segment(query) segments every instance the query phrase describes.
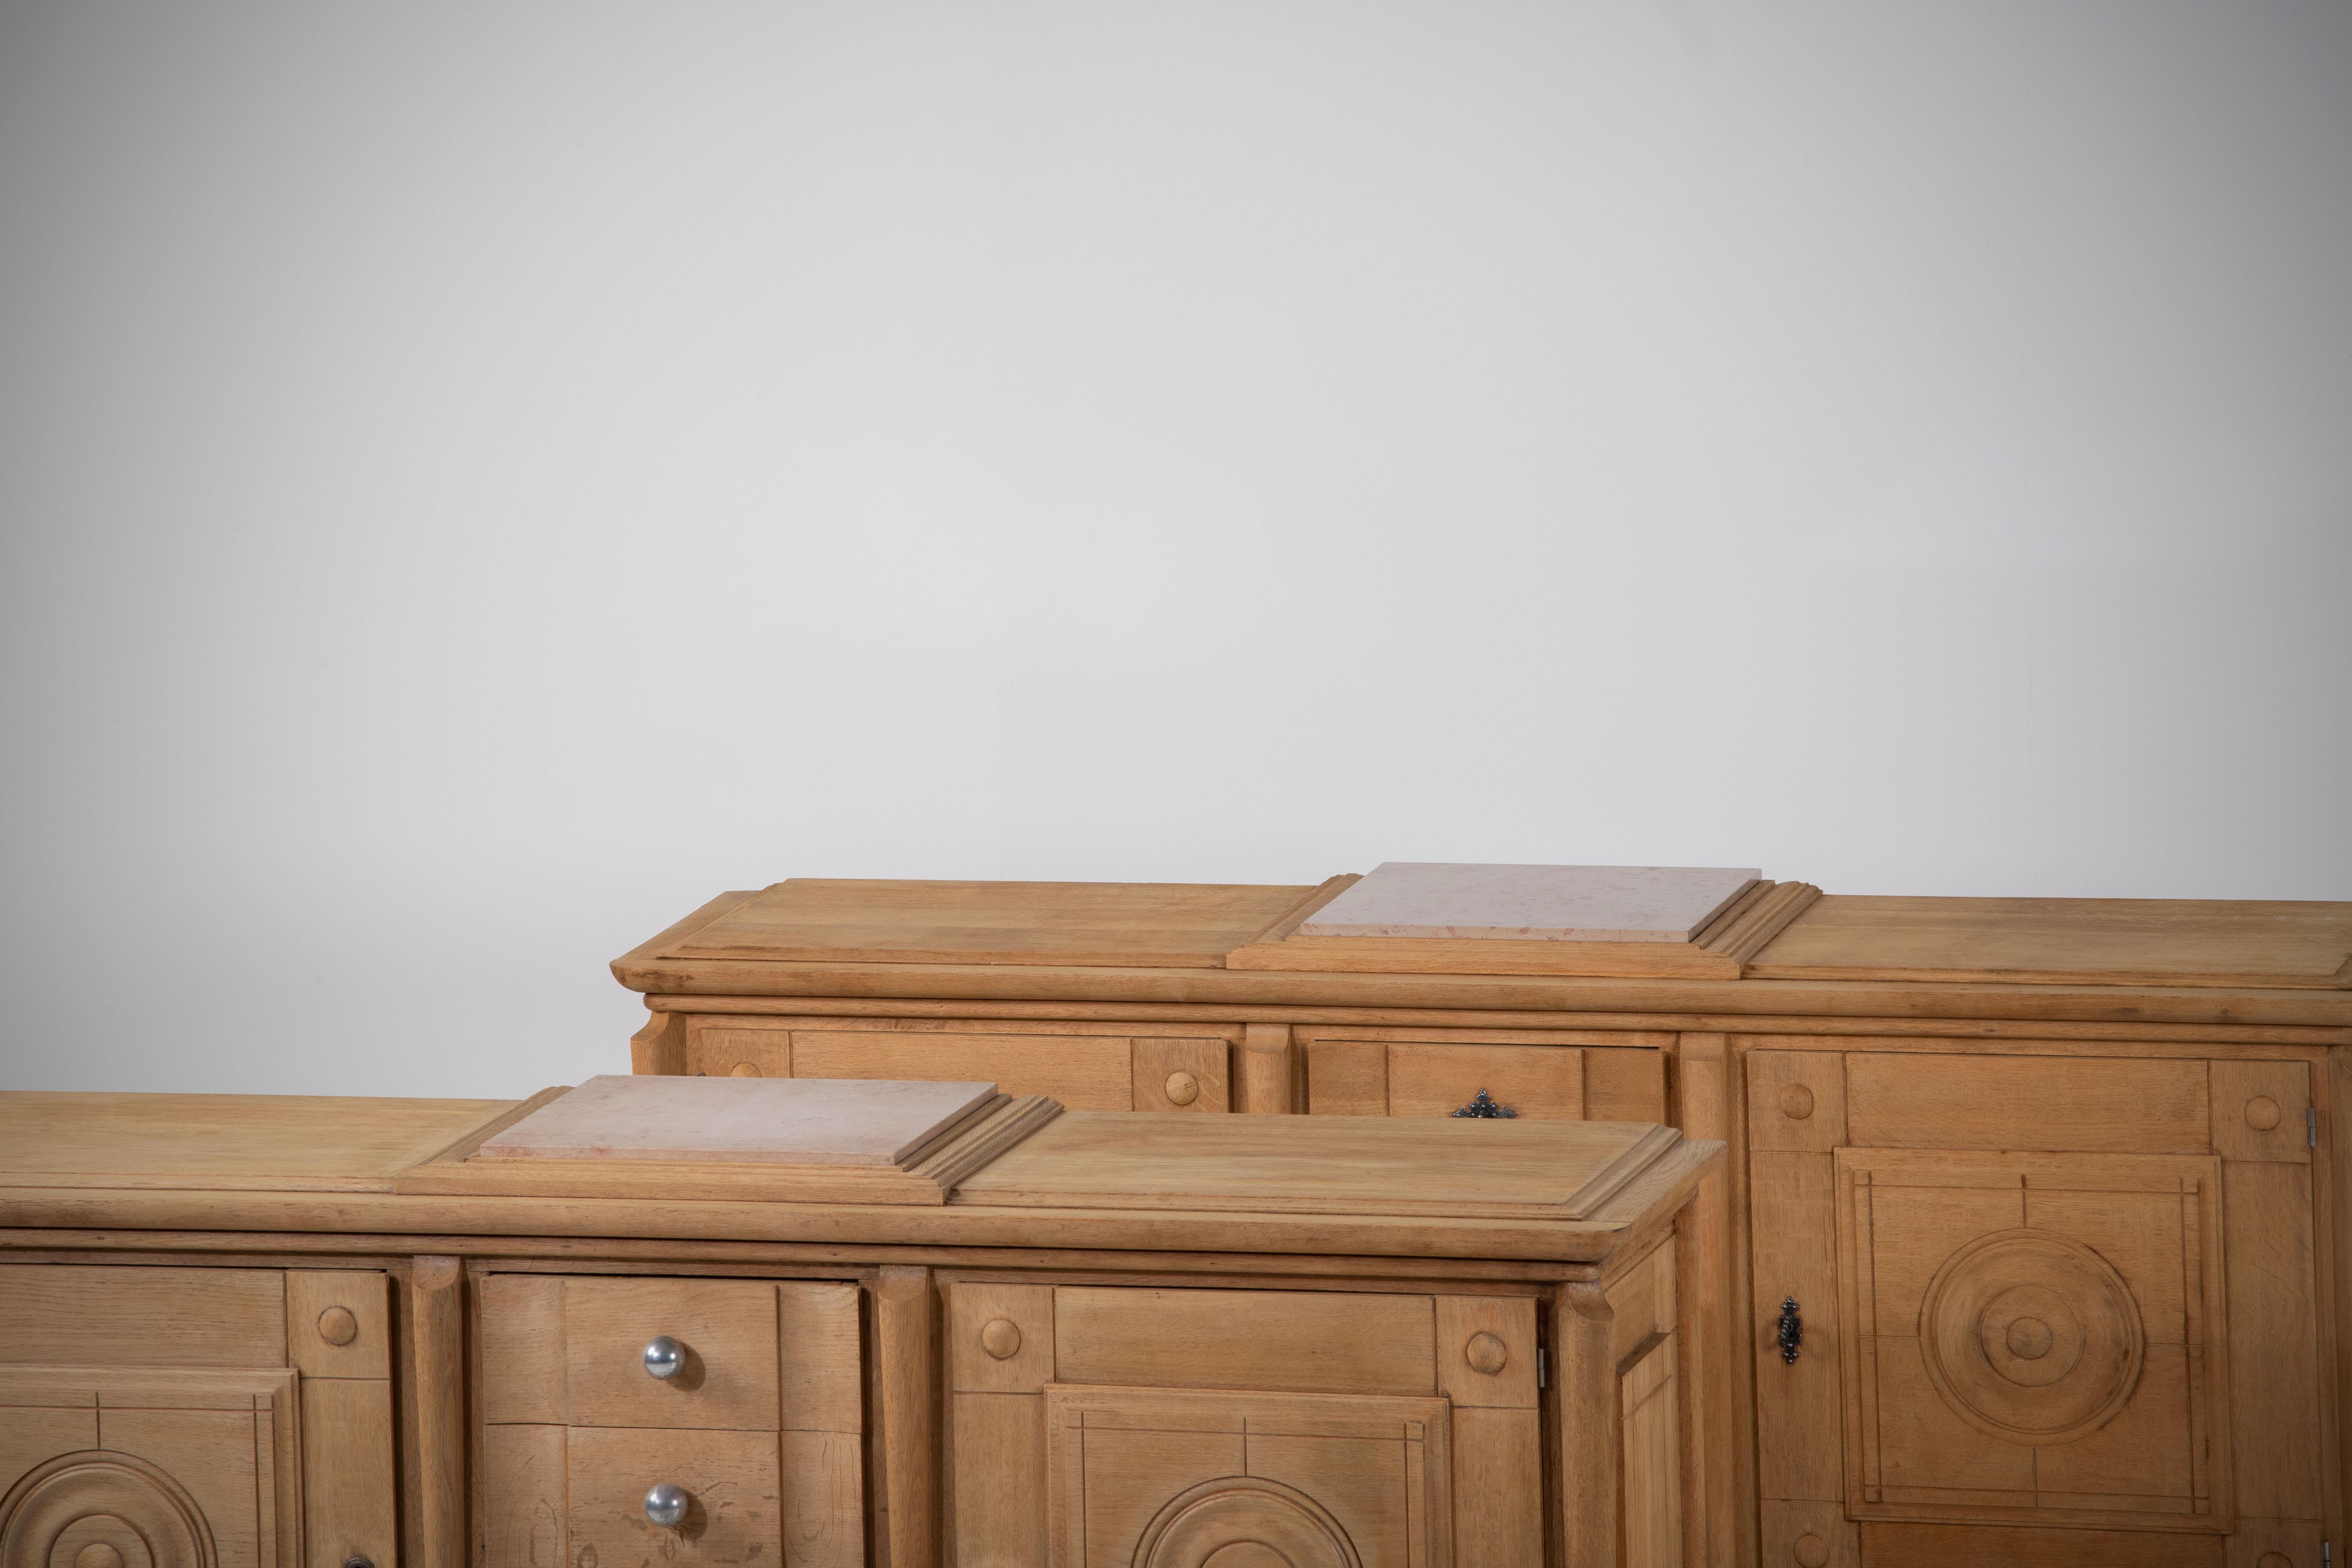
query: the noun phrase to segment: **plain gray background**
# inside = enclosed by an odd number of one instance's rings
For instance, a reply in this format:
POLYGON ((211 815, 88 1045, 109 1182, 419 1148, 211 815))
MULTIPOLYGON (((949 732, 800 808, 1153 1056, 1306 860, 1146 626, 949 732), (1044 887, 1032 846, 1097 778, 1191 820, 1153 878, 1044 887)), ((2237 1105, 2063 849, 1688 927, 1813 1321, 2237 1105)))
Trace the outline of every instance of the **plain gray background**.
POLYGON ((10 1, 0 7, 0 733, 6 737, 0 1082, 21 1087, 507 1095, 618 1069, 640 1012, 603 965, 714 892, 794 875, 1305 881, 1394 858, 1750 865, 1843 892, 2352 898, 2352 5, 1675 0, 352 5, 10 1))

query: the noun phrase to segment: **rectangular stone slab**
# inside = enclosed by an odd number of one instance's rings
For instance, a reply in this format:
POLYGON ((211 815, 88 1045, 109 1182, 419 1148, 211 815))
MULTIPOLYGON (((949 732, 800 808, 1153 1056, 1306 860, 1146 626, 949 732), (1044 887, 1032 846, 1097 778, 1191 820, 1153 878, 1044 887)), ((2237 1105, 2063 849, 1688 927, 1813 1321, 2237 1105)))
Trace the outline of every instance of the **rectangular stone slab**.
POLYGON ((818 1165, 894 1166, 997 1096, 994 1083, 826 1079, 608 1076, 593 1078, 484 1142, 476 1159, 623 1160, 818 1165))
POLYGON ((1622 942, 1687 942, 1761 877, 1756 868, 1565 866, 1389 862, 1380 866, 1297 927, 1303 937, 1454 938, 1622 942))

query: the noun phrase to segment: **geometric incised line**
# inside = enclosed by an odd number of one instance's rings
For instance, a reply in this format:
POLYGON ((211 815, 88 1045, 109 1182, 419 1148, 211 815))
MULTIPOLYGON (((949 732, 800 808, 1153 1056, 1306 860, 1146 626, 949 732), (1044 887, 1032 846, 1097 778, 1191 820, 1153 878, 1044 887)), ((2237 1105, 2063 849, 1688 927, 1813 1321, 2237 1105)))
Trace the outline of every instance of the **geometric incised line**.
POLYGON ((1278 1481, 1245 1476, 1229 1476, 1200 1483, 1170 1499, 1143 1531, 1133 1559, 1134 1568, 1361 1568, 1361 1559, 1343 1526, 1315 1499, 1278 1481))
POLYGON ((56 1457, 22 1477, 0 1502, 0 1568, 218 1568, 212 1533, 194 1500, 171 1475, 135 1456, 103 1450, 87 1450, 56 1457))
POLYGON ((1929 1379, 1951 1411, 1980 1430, 2011 1442, 2042 1446, 2072 1442, 2106 1425, 2128 1404, 2140 1377, 2146 1350, 2138 1306, 2121 1274, 2090 1247, 2048 1231, 2020 1228, 1981 1235, 1947 1257, 1926 1289, 1919 1322, 1919 1337, 1929 1379))

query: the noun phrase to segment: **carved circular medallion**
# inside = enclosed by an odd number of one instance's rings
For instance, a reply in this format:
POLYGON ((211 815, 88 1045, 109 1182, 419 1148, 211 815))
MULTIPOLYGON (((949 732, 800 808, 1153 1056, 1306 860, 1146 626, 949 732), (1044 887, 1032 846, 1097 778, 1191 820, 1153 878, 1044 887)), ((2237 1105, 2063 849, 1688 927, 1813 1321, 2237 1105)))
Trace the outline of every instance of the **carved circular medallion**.
POLYGON ((1828 1543, 1818 1534, 1809 1532, 1799 1536, 1793 1544, 1794 1559, 1801 1568, 1826 1568, 1830 1555, 1828 1543))
POLYGON ((2249 1100, 2244 1109, 2244 1119, 2250 1129, 2265 1131, 2277 1128, 2282 1118, 2282 1110, 2278 1103, 2270 1097, 2258 1095, 2249 1100))
POLYGON ((1360 1558, 1341 1524, 1313 1498, 1282 1483, 1258 1478, 1234 1476, 1203 1482, 1179 1494, 1163 1506, 1142 1532, 1132 1562, 1135 1568, 1362 1568, 1360 1558))
POLYGON ((2068 1238, 2036 1229, 2011 1229, 1979 1237, 1949 1255, 1928 1285, 1921 1310, 1920 1334, 1928 1375, 1948 1405, 1979 1429, 2012 1442, 2049 1446, 2072 1441, 2103 1426, 2126 1405, 2137 1385, 2144 1355, 2144 1331, 2134 1297, 2121 1275, 2095 1252, 2068 1238))
POLYGON ((87 1450, 57 1457, 23 1476, 0 1501, 0 1568, 217 1568, 214 1542, 199 1508, 170 1474, 134 1456, 105 1450, 87 1450))
POLYGON ((1171 1105, 1183 1106, 1194 1103, 1199 1099, 1200 1086, 1198 1078, 1191 1072, 1179 1070, 1169 1075, 1163 1087, 1166 1099, 1171 1105))
POLYGON ((1783 1087, 1779 1097, 1779 1104, 1784 1115, 1790 1119, 1801 1121, 1811 1118, 1816 1107, 1815 1096, 1808 1086, 1797 1082, 1783 1087))
POLYGON ((1017 1353, 1023 1342, 1023 1336, 1018 1326, 1010 1320, 1001 1317, 992 1319, 982 1326, 979 1338, 983 1350, 992 1357, 1000 1361, 1007 1359, 1017 1353))
POLYGON ((347 1308, 335 1304, 323 1310, 316 1321, 316 1329, 322 1340, 337 1347, 349 1345, 357 1338, 359 1327, 355 1315, 347 1308))
POLYGON ((1473 1370, 1486 1375, 1498 1374, 1508 1363, 1507 1345, 1497 1336, 1488 1331, 1480 1331, 1470 1338, 1465 1346, 1465 1358, 1473 1370))

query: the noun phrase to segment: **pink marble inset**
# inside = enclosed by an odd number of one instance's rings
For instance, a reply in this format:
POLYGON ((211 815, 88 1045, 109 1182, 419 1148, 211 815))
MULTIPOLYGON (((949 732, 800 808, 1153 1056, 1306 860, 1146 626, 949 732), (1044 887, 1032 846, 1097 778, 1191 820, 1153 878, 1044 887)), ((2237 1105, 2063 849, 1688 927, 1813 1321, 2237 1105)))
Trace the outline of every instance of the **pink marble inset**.
POLYGON ((1507 939, 1576 942, 1686 942, 1761 877, 1755 868, 1567 866, 1384 862, 1299 926, 1300 936, 1507 939))
POLYGON ((591 1079, 483 1143, 476 1157, 636 1160, 866 1166, 891 1166, 996 1095, 994 1083, 605 1075, 591 1079))

